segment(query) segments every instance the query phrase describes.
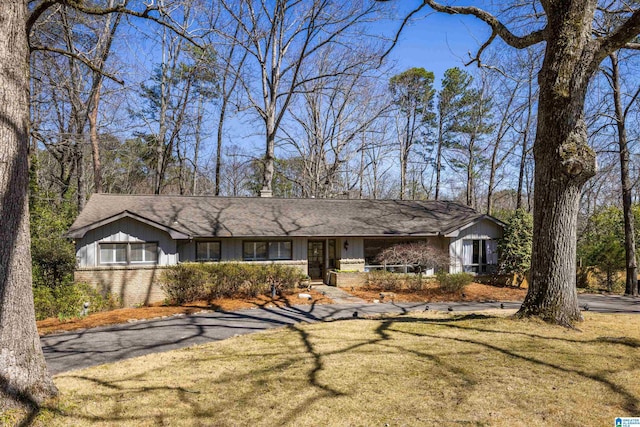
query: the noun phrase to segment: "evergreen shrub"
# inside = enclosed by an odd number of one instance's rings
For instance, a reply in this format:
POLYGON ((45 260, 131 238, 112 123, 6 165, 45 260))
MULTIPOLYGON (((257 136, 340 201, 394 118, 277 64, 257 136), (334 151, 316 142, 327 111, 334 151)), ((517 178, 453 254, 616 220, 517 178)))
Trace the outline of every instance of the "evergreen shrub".
POLYGON ((439 286, 444 292, 453 293, 462 292, 466 286, 470 284, 473 280, 473 276, 468 273, 455 273, 451 274, 441 271, 436 274, 437 279, 439 286))
POLYGON ((114 294, 103 294, 90 285, 85 283, 66 283, 55 287, 43 286, 33 286, 35 312, 37 320, 42 320, 47 318, 56 317, 62 319, 66 319, 80 317, 84 307, 85 302, 89 302, 88 314, 115 309, 121 306, 119 299, 114 294))
POLYGON ((219 298, 233 298, 252 297, 270 293, 272 284, 281 292, 287 292, 292 290, 306 277, 299 269, 281 264, 212 263, 182 263, 167 269, 162 273, 161 285, 167 297, 167 301, 172 304, 182 304, 199 300, 211 300, 219 298))

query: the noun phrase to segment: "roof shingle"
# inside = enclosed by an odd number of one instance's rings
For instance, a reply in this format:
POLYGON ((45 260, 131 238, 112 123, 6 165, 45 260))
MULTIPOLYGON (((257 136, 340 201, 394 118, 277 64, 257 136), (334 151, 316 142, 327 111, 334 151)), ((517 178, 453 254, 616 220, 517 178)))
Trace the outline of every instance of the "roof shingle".
POLYGON ((98 223, 121 214, 125 211, 165 226, 191 237, 210 237, 307 236, 422 236, 443 234, 484 217, 471 208, 454 202, 444 201, 359 200, 347 199, 238 198, 203 196, 129 195, 94 194, 67 233, 69 237, 80 238, 98 223))

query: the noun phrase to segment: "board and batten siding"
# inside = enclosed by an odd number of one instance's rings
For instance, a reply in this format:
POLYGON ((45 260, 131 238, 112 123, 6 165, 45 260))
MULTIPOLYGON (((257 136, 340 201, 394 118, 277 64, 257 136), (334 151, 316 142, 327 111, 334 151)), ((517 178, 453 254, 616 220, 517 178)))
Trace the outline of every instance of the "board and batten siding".
POLYGON ((449 245, 450 263, 450 273, 456 273, 463 272, 463 240, 490 239, 498 239, 502 237, 502 229, 494 222, 488 219, 484 219, 460 231, 457 237, 452 237, 449 245))
POLYGON ((78 262, 78 267, 93 267, 100 266, 98 257, 99 243, 104 242, 122 243, 139 242, 150 242, 157 243, 159 249, 157 265, 173 265, 178 263, 179 259, 176 242, 168 233, 138 221, 128 218, 123 218, 89 231, 85 235, 82 239, 76 241, 76 255, 78 262))
POLYGON ((364 238, 358 237, 345 237, 347 238, 342 238, 337 241, 338 246, 340 254, 340 258, 347 259, 364 259, 364 238), (345 242, 348 242, 348 249, 345 249, 344 246, 345 242))

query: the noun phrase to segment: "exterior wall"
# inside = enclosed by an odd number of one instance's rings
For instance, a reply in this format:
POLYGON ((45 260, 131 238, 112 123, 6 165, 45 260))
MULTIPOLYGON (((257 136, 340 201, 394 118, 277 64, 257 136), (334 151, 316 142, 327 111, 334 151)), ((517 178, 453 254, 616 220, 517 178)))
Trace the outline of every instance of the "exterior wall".
POLYGON ((139 304, 146 304, 163 301, 165 297, 164 293, 161 288, 159 282, 162 272, 167 267, 136 265, 138 266, 123 266, 84 268, 77 269, 74 274, 74 278, 76 281, 88 283, 94 286, 100 291, 113 293, 119 297, 123 306, 127 307, 139 304))
POLYGON ((450 259, 451 263, 450 268, 450 273, 456 273, 463 272, 463 240, 476 239, 498 239, 502 237, 502 228, 493 222, 485 219, 463 230, 455 237, 450 238, 449 249, 450 259))
MULTIPOLYGON (((82 239, 76 241, 76 258, 78 262, 78 267, 93 267, 110 268, 111 266, 99 264, 98 255, 98 246, 100 242, 112 242, 116 243, 137 242, 157 242, 159 250, 157 266, 178 264, 179 259, 176 242, 165 232, 130 218, 123 218, 93 230, 88 231, 82 239)), ((149 264, 142 264, 138 266, 145 268, 149 264)))
POLYGON ((364 248, 364 238, 352 237, 348 238, 340 238, 336 240, 337 248, 337 269, 345 271, 365 271, 364 248), (347 248, 345 250, 345 244, 347 244, 347 248))
POLYGON ((337 246, 339 254, 339 258, 347 260, 352 259, 359 259, 364 260, 364 239, 356 237, 351 237, 347 238, 343 238, 337 239, 337 246), (345 243, 349 244, 348 245, 347 249, 345 249, 345 243))

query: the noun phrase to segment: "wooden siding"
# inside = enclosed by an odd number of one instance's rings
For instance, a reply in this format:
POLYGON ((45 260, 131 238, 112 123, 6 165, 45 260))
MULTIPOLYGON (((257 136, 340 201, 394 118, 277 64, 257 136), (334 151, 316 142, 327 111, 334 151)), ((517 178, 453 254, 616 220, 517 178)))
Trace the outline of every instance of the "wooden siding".
POLYGON ((159 249, 157 266, 172 265, 177 263, 179 259, 178 255, 176 242, 165 232, 152 227, 129 218, 123 218, 93 230, 88 231, 82 239, 76 241, 76 255, 79 267, 91 267, 98 266, 98 245, 102 242, 126 243, 133 242, 157 242, 159 249))
POLYGON ((345 238, 337 239, 337 247, 340 259, 364 259, 364 239, 356 237, 345 238), (348 248, 346 251, 344 247, 345 241, 348 242, 348 248))
POLYGON ((498 239, 502 237, 502 228, 492 221, 485 219, 468 227, 460 232, 457 237, 451 239, 449 246, 449 251, 451 264, 450 269, 451 273, 463 272, 463 240, 490 239, 498 239))

